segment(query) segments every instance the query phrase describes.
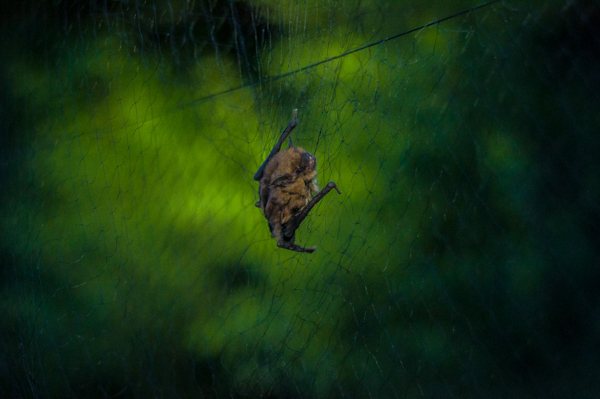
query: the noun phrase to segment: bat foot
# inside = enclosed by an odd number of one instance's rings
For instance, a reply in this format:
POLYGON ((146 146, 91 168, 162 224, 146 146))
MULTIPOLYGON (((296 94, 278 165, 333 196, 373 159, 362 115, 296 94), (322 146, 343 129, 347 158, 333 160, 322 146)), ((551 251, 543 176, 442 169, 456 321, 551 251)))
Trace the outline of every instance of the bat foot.
POLYGON ((292 242, 281 240, 280 239, 277 243, 278 248, 286 249, 297 252, 308 253, 313 253, 317 248, 317 246, 315 246, 308 248, 303 247, 292 242))

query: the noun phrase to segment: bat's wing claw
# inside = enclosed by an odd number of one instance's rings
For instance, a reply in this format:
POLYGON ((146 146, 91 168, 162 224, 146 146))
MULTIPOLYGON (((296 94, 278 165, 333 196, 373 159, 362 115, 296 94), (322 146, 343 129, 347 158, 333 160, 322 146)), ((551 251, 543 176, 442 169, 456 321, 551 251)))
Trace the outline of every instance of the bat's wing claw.
POLYGON ((309 248, 306 248, 289 241, 280 240, 276 243, 279 248, 286 249, 297 252, 310 253, 312 253, 318 248, 315 246, 309 248))
POLYGON ((334 182, 329 182, 326 186, 329 190, 334 189, 336 190, 338 194, 342 194, 341 193, 337 186, 334 182))

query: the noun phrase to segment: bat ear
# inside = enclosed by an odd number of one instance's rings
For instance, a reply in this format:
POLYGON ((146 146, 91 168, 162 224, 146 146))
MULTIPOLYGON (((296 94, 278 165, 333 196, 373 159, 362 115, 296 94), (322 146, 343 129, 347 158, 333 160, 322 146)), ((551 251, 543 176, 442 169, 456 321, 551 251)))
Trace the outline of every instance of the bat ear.
POLYGON ((290 148, 294 147, 291 137, 289 139, 289 147, 287 148, 290 148))

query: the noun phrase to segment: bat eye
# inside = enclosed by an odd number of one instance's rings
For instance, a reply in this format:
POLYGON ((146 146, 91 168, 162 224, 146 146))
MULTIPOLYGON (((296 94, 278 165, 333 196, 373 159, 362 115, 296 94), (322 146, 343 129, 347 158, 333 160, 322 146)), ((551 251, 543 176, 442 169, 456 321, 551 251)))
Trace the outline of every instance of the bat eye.
POLYGON ((303 168, 298 168, 296 171, 296 173, 301 173, 303 170, 303 168))

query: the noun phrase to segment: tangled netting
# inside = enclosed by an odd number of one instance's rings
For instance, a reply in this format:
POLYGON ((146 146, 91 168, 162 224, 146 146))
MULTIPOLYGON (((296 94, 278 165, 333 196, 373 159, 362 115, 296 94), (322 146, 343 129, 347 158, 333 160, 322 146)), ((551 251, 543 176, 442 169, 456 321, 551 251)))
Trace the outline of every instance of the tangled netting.
POLYGON ((593 1, 458 1, 118 0, 25 0, 0 4, 0 127, 1 131, 0 334, 0 396, 8 398, 107 397, 361 398, 448 397, 467 398, 596 397, 600 391, 600 289, 600 118, 600 5, 593 1), (253 177, 296 110, 299 122, 291 134, 295 144, 314 154, 320 187, 333 180, 341 192, 325 196, 295 230, 296 245, 317 248, 314 253, 298 253, 279 248, 259 207, 258 184, 253 177))

